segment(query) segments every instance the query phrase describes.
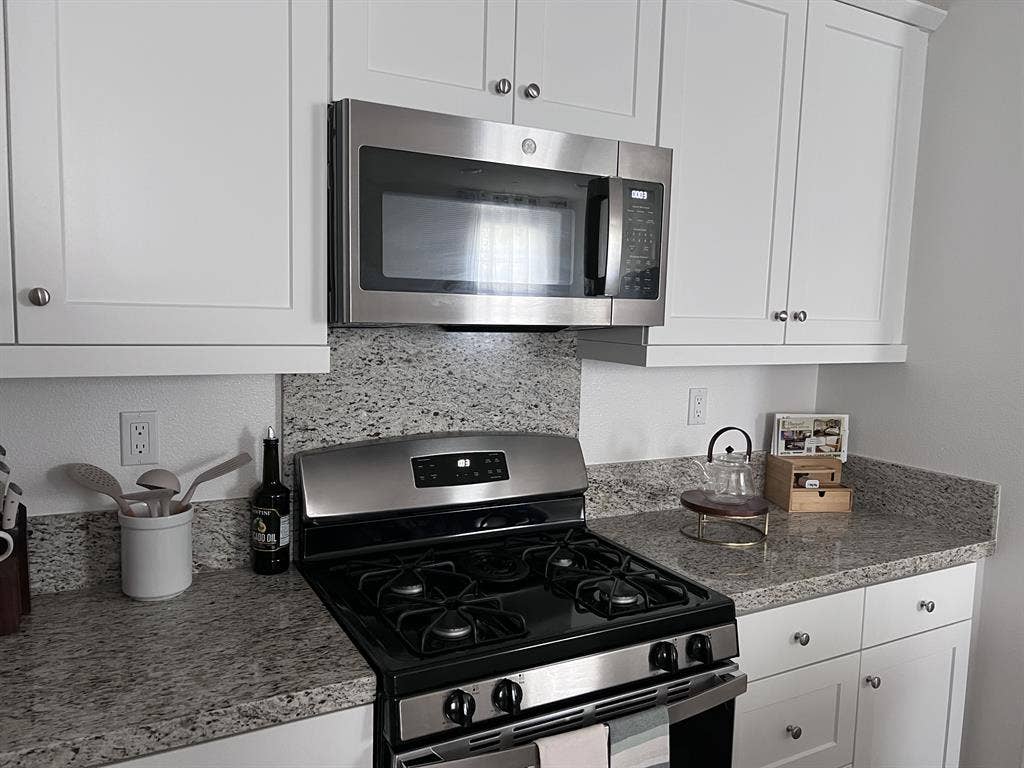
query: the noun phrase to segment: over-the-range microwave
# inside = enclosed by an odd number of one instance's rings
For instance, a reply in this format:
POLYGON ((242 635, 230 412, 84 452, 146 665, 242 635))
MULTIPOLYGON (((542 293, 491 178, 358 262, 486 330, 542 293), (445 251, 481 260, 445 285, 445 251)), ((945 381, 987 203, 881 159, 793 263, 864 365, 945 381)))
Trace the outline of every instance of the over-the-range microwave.
POLYGON ((331 324, 396 324, 417 323, 462 326, 580 326, 661 325, 664 320, 665 267, 672 153, 667 149, 344 99, 329 106, 330 182, 329 318, 331 324))

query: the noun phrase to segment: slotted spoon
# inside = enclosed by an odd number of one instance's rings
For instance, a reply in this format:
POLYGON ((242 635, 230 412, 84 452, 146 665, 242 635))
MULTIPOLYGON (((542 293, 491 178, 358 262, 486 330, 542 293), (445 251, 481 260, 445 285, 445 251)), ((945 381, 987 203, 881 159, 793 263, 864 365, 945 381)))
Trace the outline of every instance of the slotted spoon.
POLYGON ((131 516, 132 512, 130 507, 123 497, 123 491, 119 483, 111 474, 100 468, 93 465, 82 463, 68 465, 66 472, 70 479, 84 487, 110 497, 117 503, 120 510, 123 514, 131 516))

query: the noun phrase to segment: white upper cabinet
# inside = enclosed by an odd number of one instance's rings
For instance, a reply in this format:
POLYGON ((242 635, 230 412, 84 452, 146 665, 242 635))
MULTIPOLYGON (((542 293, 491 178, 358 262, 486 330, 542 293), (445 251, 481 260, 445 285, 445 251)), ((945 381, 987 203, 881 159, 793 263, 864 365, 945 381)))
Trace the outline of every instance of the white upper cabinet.
POLYGON ((521 0, 517 4, 515 47, 515 122, 523 125, 647 144, 657 143, 659 72, 661 60, 662 0, 521 0))
POLYGON ((958 765, 965 698, 971 623, 967 621, 916 635, 863 651, 861 659, 861 686, 858 705, 854 768, 954 768, 958 765), (869 679, 878 684, 877 689, 865 681, 869 679))
POLYGON ((11 0, 7 4, 11 164, 19 344, 160 345, 322 345, 326 344, 326 105, 328 93, 328 7, 323 0, 238 0, 198 3, 11 0), (45 288, 51 299, 41 307, 28 299, 33 288, 45 288))
POLYGON ((333 99, 352 98, 457 115, 506 122, 512 121, 516 16, 515 0, 387 0, 335 0, 333 7, 333 99), (497 84, 506 80, 509 90, 500 94, 497 84))
POLYGON ((782 344, 787 324, 774 319, 774 313, 785 309, 800 110, 800 88, 807 0, 702 0, 667 3, 665 25, 666 44, 663 72, 660 143, 673 149, 674 158, 669 245, 668 289, 665 327, 650 328, 648 341, 652 344, 782 344))
POLYGON ((806 320, 787 323, 787 342, 801 344, 900 343, 902 334, 927 40, 927 34, 919 29, 837 2, 811 2, 809 10, 795 214, 788 304, 791 315, 806 312, 806 320))
POLYGON ((0 34, 0 344, 9 344, 15 342, 14 315, 13 262, 10 247, 10 233, 7 138, 7 122, 5 109, 6 101, 6 62, 4 37, 0 34))

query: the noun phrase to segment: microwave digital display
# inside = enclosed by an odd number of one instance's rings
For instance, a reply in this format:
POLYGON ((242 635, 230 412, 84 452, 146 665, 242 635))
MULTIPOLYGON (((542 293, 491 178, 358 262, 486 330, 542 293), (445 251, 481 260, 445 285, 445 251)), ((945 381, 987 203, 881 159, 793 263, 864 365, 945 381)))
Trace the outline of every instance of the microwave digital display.
POLYGON ((630 194, 632 199, 641 200, 648 200, 648 193, 646 190, 636 189, 631 189, 630 194))

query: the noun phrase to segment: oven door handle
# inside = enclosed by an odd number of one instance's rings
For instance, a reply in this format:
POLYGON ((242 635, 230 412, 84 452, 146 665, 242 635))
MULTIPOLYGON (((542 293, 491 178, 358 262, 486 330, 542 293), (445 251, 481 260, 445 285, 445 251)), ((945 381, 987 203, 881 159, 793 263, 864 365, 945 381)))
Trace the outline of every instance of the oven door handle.
MULTIPOLYGON (((747 674, 740 672, 719 675, 716 679, 720 681, 697 694, 667 707, 670 725, 695 716, 736 698, 747 690, 747 674)), ((436 764, 437 768, 538 768, 540 764, 539 752, 535 743, 529 743, 498 752, 491 752, 469 757, 446 761, 436 764)))
POLYGON ((746 673, 739 672, 735 674, 725 674, 718 677, 722 682, 712 686, 697 694, 669 706, 668 710, 669 722, 673 724, 691 718, 737 697, 746 691, 748 682, 746 673))

